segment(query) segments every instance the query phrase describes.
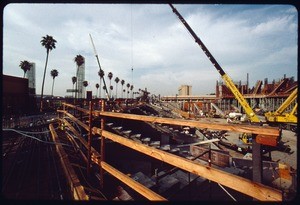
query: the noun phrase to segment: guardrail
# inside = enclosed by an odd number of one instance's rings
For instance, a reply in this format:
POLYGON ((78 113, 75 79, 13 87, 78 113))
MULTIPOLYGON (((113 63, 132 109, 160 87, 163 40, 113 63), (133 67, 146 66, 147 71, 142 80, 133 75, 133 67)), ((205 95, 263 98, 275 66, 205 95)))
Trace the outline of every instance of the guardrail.
MULTIPOLYGON (((119 135, 109 132, 104 129, 105 117, 121 118, 130 120, 134 120, 155 123, 160 123, 210 129, 231 131, 259 135, 272 139, 280 137, 280 130, 275 128, 245 125, 232 125, 216 123, 208 123, 192 120, 177 119, 149 116, 111 112, 104 111, 104 101, 102 102, 102 111, 96 110, 92 110, 92 103, 89 104, 89 110, 77 107, 73 105, 64 103, 63 106, 63 110, 59 110, 57 111, 65 117, 66 116, 87 130, 89 134, 87 143, 82 143, 88 148, 87 165, 87 169, 89 173, 90 163, 95 163, 99 165, 100 170, 101 186, 104 187, 103 176, 103 171, 106 171, 145 197, 150 200, 166 200, 166 199, 139 183, 130 178, 126 174, 122 173, 110 165, 105 160, 105 138, 120 144, 161 161, 220 184, 254 198, 255 199, 265 201, 282 201, 282 195, 281 191, 236 175, 228 173, 212 167, 198 163, 194 161, 157 149, 123 137, 119 135), (87 124, 79 120, 68 111, 69 108, 77 110, 89 116, 89 120, 87 124), (100 153, 91 147, 91 141, 92 135, 100 135, 101 137, 100 153), (100 127, 92 127, 92 116, 97 117, 101 117, 101 123, 100 127)), ((65 126, 67 126, 74 130, 70 123, 65 123, 65 126)), ((76 136, 80 134, 75 131, 76 136)))

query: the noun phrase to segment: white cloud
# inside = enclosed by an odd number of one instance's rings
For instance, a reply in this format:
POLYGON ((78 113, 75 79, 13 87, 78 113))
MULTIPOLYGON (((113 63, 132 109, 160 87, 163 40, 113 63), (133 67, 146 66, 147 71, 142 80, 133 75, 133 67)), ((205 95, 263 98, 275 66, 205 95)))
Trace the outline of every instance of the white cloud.
MULTIPOLYGON (((204 53, 194 41, 168 5, 161 4, 157 5, 81 4, 11 4, 4 8, 3 51, 3 73, 9 75, 22 76, 22 71, 19 67, 20 60, 28 60, 36 63, 37 71, 37 93, 40 92, 46 54, 45 50, 40 43, 42 36, 51 35, 57 40, 57 46, 50 54, 48 67, 46 75, 45 94, 50 93, 52 80, 49 73, 53 68, 58 69, 59 75, 55 81, 55 93, 64 96, 66 89, 72 88, 71 77, 75 74, 76 66, 73 58, 80 53, 86 60, 86 79, 90 82, 89 89, 95 90, 95 83, 99 82, 98 66, 88 34, 92 35, 99 57, 101 65, 106 74, 110 72, 127 82, 132 82, 132 76, 135 89, 147 87, 150 92, 164 95, 175 94, 180 84, 191 84, 193 88, 193 94, 203 94, 215 92, 215 82, 221 78, 204 53), (134 68, 133 74, 130 67, 134 68)), ((250 74, 254 80, 260 80, 269 76, 279 79, 284 72, 289 76, 297 73, 297 32, 298 28, 297 13, 294 7, 282 5, 258 5, 254 6, 240 5, 184 5, 174 5, 201 39, 222 67, 234 80, 245 79, 246 73, 250 74), (274 75, 270 75, 274 69, 276 65, 276 71, 274 75)))

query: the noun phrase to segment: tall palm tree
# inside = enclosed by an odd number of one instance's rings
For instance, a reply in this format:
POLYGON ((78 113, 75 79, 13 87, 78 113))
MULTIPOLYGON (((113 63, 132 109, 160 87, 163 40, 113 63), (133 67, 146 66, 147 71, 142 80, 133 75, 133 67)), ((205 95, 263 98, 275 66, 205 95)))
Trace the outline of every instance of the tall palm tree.
MULTIPOLYGON (((73 86, 73 90, 74 90, 74 85, 77 81, 77 77, 75 76, 73 76, 72 79, 73 86)), ((73 92, 72 93, 72 98, 73 96, 73 92)))
MULTIPOLYGON (((110 89, 110 94, 111 92, 112 93, 113 87, 111 84, 110 89)), ((112 98, 112 94, 110 96, 110 98, 112 98)))
POLYGON ((116 85, 116 99, 117 97, 117 89, 118 91, 117 87, 118 89, 118 84, 120 80, 117 76, 115 79, 116 85))
POLYGON ((44 89, 45 77, 48 61, 49 53, 51 50, 56 48, 55 44, 56 44, 57 41, 51 36, 47 35, 44 38, 43 36, 41 41, 40 41, 43 47, 44 46, 46 49, 46 54, 47 52, 45 65, 43 78, 42 85, 41 96, 40 107, 40 111, 44 110, 43 109, 43 97, 44 89))
POLYGON ((127 100, 128 98, 128 97, 130 85, 128 82, 126 86, 127 88, 127 100))
MULTIPOLYGON (((122 79, 121 81, 122 89, 123 91, 123 87, 125 83, 125 80, 122 79)), ((124 90, 122 93, 122 97, 123 99, 123 94, 124 90)))
POLYGON ((98 74, 100 78, 100 88, 99 93, 100 91, 99 95, 101 99, 101 83, 102 83, 101 79, 103 79, 104 75, 105 75, 103 70, 101 68, 99 72, 98 70, 98 74))
MULTIPOLYGON (((110 88, 111 86, 111 80, 113 76, 112 72, 109 72, 108 75, 108 77, 110 81, 110 88)), ((111 89, 109 95, 110 97, 111 95, 111 89)))
POLYGON ((107 89, 105 85, 104 84, 103 89, 105 91, 107 89))
POLYGON ((132 84, 130 87, 132 97, 133 99, 133 90, 134 86, 132 84))
POLYGON ((96 85, 95 85, 97 90, 96 94, 96 98, 99 98, 97 97, 99 86, 99 84, 97 82, 96 85))
POLYGON ((32 66, 33 65, 29 62, 25 60, 23 61, 21 61, 19 67, 24 71, 24 75, 23 78, 25 78, 25 76, 26 72, 30 70, 32 66))
POLYGON ((57 77, 59 73, 58 72, 56 69, 52 69, 54 70, 51 70, 50 74, 53 79, 52 88, 51 96, 53 97, 53 93, 54 83, 55 78, 57 77))
POLYGON ((88 85, 88 81, 83 81, 83 86, 86 88, 88 85))
MULTIPOLYGON (((74 61, 76 64, 77 65, 76 76, 78 79, 78 74, 79 68, 83 63, 84 65, 84 57, 79 54, 80 55, 76 55, 76 58, 75 56, 74 61)), ((77 91, 75 93, 75 98, 77 98, 78 94, 77 96, 78 90, 78 82, 76 82, 76 89, 77 91)))

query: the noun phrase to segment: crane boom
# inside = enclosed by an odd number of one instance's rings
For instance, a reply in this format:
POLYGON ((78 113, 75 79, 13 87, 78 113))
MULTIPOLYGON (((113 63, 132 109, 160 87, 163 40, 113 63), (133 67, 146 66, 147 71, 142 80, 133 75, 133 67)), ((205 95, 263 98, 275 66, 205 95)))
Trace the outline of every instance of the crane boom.
MULTIPOLYGON (((95 46, 93 42, 93 40, 91 34, 89 34, 90 38, 93 48, 95 56, 97 60, 97 61, 100 71, 102 70, 98 56, 95 46)), ((107 88, 104 78, 102 78, 104 84, 106 95, 109 102, 110 99, 107 88)))
POLYGON ((245 99, 234 84, 230 77, 229 77, 221 67, 207 48, 197 35, 195 33, 189 25, 177 10, 172 4, 169 4, 173 11, 177 16, 179 19, 187 29, 195 40, 195 41, 200 47, 204 52, 208 58, 220 74, 222 78, 225 82, 227 86, 241 105, 245 111, 249 118, 251 122, 260 122, 259 118, 256 116, 254 112, 245 99))

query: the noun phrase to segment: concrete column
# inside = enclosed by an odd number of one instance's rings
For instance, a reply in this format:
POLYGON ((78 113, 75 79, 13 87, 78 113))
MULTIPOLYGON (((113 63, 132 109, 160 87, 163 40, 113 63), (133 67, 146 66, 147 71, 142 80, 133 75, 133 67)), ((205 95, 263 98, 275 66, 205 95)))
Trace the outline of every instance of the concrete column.
POLYGON ((262 182, 262 155, 261 144, 257 143, 255 139, 253 139, 252 144, 252 153, 253 171, 253 181, 260 183, 262 182))

